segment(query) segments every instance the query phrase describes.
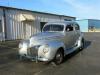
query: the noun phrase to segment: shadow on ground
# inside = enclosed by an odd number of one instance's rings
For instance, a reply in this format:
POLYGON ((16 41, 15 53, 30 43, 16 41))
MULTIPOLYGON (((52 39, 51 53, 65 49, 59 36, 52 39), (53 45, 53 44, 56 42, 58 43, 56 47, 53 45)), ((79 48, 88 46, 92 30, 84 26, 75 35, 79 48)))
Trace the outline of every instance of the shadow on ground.
POLYGON ((84 49, 80 50, 80 49, 75 51, 72 53, 65 56, 63 63, 67 61, 68 60, 73 57, 80 52, 84 50, 90 46, 92 42, 90 41, 85 40, 84 49))

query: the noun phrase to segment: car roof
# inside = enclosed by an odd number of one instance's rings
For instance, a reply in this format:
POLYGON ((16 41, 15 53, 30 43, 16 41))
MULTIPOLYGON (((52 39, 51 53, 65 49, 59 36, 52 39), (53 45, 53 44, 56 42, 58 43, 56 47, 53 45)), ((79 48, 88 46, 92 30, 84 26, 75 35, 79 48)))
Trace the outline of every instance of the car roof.
POLYGON ((60 24, 66 26, 70 23, 77 23, 74 21, 57 21, 55 22, 49 22, 45 25, 54 24, 60 24))

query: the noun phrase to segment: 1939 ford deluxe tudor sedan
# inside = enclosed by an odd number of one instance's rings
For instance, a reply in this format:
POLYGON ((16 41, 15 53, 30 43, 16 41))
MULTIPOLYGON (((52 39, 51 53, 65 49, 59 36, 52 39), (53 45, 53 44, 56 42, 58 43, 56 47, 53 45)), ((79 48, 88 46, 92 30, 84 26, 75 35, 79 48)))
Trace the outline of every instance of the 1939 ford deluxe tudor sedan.
POLYGON ((78 49, 83 49, 84 47, 84 41, 83 34, 81 33, 79 25, 75 22, 71 21, 67 21, 63 22, 52 22, 45 24, 41 33, 36 34, 32 36, 27 40, 23 40, 23 41, 19 43, 19 51, 18 49, 20 57, 20 58, 24 57, 30 59, 38 61, 54 61, 56 65, 57 64, 63 63, 62 62, 63 60, 65 55, 69 54, 78 49))

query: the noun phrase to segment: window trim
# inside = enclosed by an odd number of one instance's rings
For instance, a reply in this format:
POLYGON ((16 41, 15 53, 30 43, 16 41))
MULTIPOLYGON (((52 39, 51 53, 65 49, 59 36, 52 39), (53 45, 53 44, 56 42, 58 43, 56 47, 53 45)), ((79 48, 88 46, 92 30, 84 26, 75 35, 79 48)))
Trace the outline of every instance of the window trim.
POLYGON ((75 23, 74 28, 76 30, 80 30, 80 26, 79 25, 75 23))

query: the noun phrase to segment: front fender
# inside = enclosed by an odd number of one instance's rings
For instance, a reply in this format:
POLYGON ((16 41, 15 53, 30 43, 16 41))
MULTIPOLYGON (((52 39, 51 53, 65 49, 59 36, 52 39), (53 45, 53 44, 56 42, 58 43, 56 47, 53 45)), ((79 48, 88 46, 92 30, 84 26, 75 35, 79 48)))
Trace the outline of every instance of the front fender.
POLYGON ((60 47, 63 47, 65 50, 65 46, 63 42, 57 41, 52 41, 47 44, 49 45, 51 50, 54 49, 55 49, 56 52, 60 47))
MULTIPOLYGON (((62 47, 64 50, 65 48, 64 43, 59 41, 52 41, 47 43, 49 47, 49 49, 48 53, 43 54, 44 57, 51 60, 54 58, 56 53, 58 49, 62 47)), ((42 51, 43 53, 43 50, 41 50, 42 51)), ((41 55, 41 54, 38 54, 40 55, 41 55)), ((40 53, 42 52, 39 52, 40 53)))

